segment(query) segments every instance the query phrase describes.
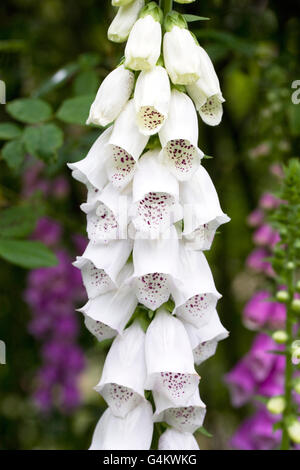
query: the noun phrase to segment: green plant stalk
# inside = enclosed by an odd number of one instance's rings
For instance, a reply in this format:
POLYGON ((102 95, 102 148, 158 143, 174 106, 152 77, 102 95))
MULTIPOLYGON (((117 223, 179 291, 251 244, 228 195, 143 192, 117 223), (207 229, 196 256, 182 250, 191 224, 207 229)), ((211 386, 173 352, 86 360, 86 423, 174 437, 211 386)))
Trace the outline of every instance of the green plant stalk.
POLYGON ((171 11, 172 11, 173 4, 173 0, 163 0, 162 3, 164 16, 165 16, 171 11))
POLYGON ((289 272, 288 275, 288 290, 290 299, 287 306, 286 319, 286 331, 288 338, 285 349, 286 353, 285 381, 285 393, 284 393, 286 405, 283 414, 283 425, 281 446, 281 450, 290 450, 290 439, 288 434, 287 425, 287 419, 292 412, 292 383, 293 369, 291 348, 293 340, 293 319, 291 307, 291 304, 294 297, 293 272, 289 272))

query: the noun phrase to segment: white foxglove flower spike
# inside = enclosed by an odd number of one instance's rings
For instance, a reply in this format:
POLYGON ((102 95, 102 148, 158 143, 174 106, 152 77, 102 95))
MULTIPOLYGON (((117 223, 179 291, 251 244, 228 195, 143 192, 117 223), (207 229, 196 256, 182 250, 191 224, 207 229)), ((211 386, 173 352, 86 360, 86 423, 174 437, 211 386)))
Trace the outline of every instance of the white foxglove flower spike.
POLYGON ((109 407, 102 415, 96 426, 89 450, 149 450, 151 445, 153 431, 152 410, 150 403, 146 402, 136 407, 124 418, 115 417, 109 407))
POLYGON ((145 400, 144 393, 144 388, 146 376, 146 369, 144 349, 145 347, 145 334, 138 323, 134 322, 130 327, 125 330, 122 336, 117 336, 112 345, 109 351, 105 361, 100 382, 94 389, 101 394, 108 404, 111 410, 114 415, 123 418, 138 405, 145 400))
POLYGON ((165 69, 161 66, 155 66, 154 68, 148 71, 142 71, 139 76, 136 83, 134 95, 134 102, 137 115, 137 122, 140 132, 146 135, 152 135, 158 132, 163 125, 168 115, 171 93, 169 78, 165 69))
POLYGON ((180 188, 180 201, 183 207, 184 213, 184 229, 183 234, 187 243, 186 245, 188 249, 197 250, 209 250, 212 244, 216 231, 220 225, 229 222, 230 218, 222 211, 217 193, 212 181, 208 173, 204 167, 200 166, 196 172, 188 182, 181 183, 180 188))
POLYGON ((156 4, 154 10, 151 6, 151 1, 142 11, 138 20, 131 29, 125 50, 125 66, 134 70, 150 70, 155 66, 160 56, 161 50, 161 46, 162 34, 160 21, 161 17, 160 10, 156 4))
POLYGON ((197 328, 200 328, 209 322, 210 318, 216 307, 217 303, 221 296, 216 289, 211 271, 207 261, 203 253, 199 252, 186 250, 185 246, 181 242, 180 247, 180 280, 173 279, 172 294, 175 304, 175 308, 173 312, 176 316, 187 321, 197 328))
POLYGON ((121 271, 119 281, 120 287, 116 290, 108 292, 88 301, 79 311, 84 314, 85 320, 85 324, 88 330, 100 341, 114 337, 117 333, 121 334, 132 315, 137 305, 136 297, 128 285, 124 284, 124 280, 128 278, 132 273, 132 266, 129 264, 124 266, 123 270, 121 271))
POLYGON ((91 185, 100 191, 104 186, 108 180, 105 170, 105 165, 107 160, 110 156, 110 152, 108 150, 106 145, 108 142, 112 132, 112 126, 111 128, 106 129, 94 143, 90 150, 85 158, 75 163, 68 163, 68 167, 72 170, 72 176, 77 180, 87 185, 91 185))
POLYGON ((136 239, 134 243, 133 255, 134 271, 133 277, 129 279, 132 284, 138 300, 141 303, 151 310, 155 310, 168 300, 170 296, 173 277, 178 278, 179 274, 178 255, 179 257, 177 233, 174 227, 171 227, 168 238, 155 240, 140 239, 136 239))
POLYGON ((154 391, 163 395, 176 407, 188 405, 188 401, 197 389, 200 378, 194 368, 194 360, 191 345, 188 336, 182 323, 166 311, 161 308, 156 314, 146 332, 145 352, 147 371, 146 389, 154 391))
POLYGON ((132 218, 134 226, 141 236, 144 234, 149 234, 150 238, 157 238, 159 234, 169 228, 171 224, 175 223, 182 218, 182 209, 178 202, 179 196, 179 184, 175 177, 169 172, 168 168, 159 161, 159 150, 151 150, 144 154, 140 159, 138 163, 138 167, 133 180, 133 203, 130 214, 132 218))
POLYGON ((190 340, 193 350, 194 359, 196 364, 199 365, 209 358, 215 354, 217 348, 218 342, 228 337, 229 333, 223 326, 220 321, 219 317, 216 311, 214 311, 210 319, 209 323, 197 330, 194 326, 187 322, 184 322, 184 325, 189 336, 190 340))
POLYGON ((106 166, 108 177, 111 182, 117 189, 121 190, 125 188, 131 180, 134 174, 136 167, 136 163, 143 151, 150 137, 140 133, 136 122, 136 114, 133 100, 130 100, 115 122, 107 147, 110 153, 110 157, 107 161, 106 166))
POLYGON ((170 428, 165 431, 160 437, 158 446, 158 450, 200 450, 197 442, 194 436, 190 433, 182 433, 174 429, 170 428))
POLYGON ((145 4, 144 0, 131 0, 129 4, 120 7, 117 13, 108 30, 108 39, 113 42, 121 43, 126 41, 133 26, 137 20, 139 14, 141 10, 145 4))
POLYGON ((198 49, 198 55, 200 59, 201 69, 201 76, 197 82, 188 86, 187 87, 187 91, 193 100, 198 111, 203 121, 208 125, 215 126, 221 122, 223 113, 223 108, 222 103, 225 102, 220 87, 220 83, 210 58, 204 49, 199 46, 198 49))
POLYGON ((165 66, 172 82, 176 85, 189 85, 194 83, 199 79, 201 74, 200 59, 199 55, 197 52, 198 45, 187 27, 185 19, 179 14, 175 12, 171 12, 165 19, 165 27, 167 32, 165 33, 163 41, 163 53, 165 66))
POLYGON ((189 179, 199 167, 200 161, 204 154, 198 147, 198 121, 197 114, 192 101, 186 94, 173 89, 171 94, 171 98, 168 118, 166 122, 159 133, 159 137, 162 148, 161 157, 164 162, 179 181, 185 181, 189 179))
POLYGON ((73 265, 80 269, 82 275, 83 283, 87 291, 89 299, 96 297, 101 294, 108 292, 117 288, 118 286, 118 275, 128 259, 132 249, 133 243, 131 240, 119 240, 117 241, 111 241, 107 246, 100 244, 95 244, 89 243, 85 251, 82 256, 77 258, 73 265))
POLYGON ((120 65, 105 78, 98 91, 95 99, 91 106, 89 115, 86 124, 95 124, 103 127, 114 121, 118 116, 130 98, 134 85, 134 75, 130 70, 125 69, 124 65, 120 65))
POLYGON ((156 408, 154 415, 154 422, 165 422, 174 428, 181 432, 187 432, 194 433, 197 429, 203 425, 206 412, 206 407, 200 397, 198 389, 190 398, 186 406, 182 407, 174 407, 174 404, 168 400, 165 396, 157 392, 153 391, 153 396, 156 408))

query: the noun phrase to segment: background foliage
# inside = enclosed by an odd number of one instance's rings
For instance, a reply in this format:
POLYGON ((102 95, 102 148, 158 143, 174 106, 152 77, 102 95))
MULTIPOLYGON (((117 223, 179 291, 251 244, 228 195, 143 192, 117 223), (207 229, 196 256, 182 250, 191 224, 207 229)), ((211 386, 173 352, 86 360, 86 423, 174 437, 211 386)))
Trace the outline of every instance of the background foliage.
MULTIPOLYGON (((41 361, 38 346, 26 329, 32 313, 24 301, 27 273, 24 268, 55 265, 55 255, 41 243, 30 239, 39 216, 49 216, 60 222, 64 229, 64 245, 75 255, 71 240, 74 233, 84 233, 85 220, 77 207, 85 198, 81 185, 71 180, 65 163, 81 159, 97 136, 99 131, 83 126, 90 105, 101 80, 114 68, 122 56, 123 46, 110 43, 106 37, 107 28, 114 15, 110 1, 82 0, 46 0, 39 2, 32 0, 2 0, 0 7, 0 79, 5 81, 7 89, 7 106, 0 105, 0 176, 0 337, 7 345, 7 364, 0 367, 0 448, 7 449, 70 449, 87 448, 92 430, 105 405, 102 399, 92 389, 99 379, 106 346, 95 343, 82 326, 80 340, 88 363, 80 379, 82 405, 70 415, 58 409, 45 416, 32 404, 33 376, 41 361), (24 172, 43 161, 43 178, 51 181, 62 174, 68 179, 72 190, 65 199, 51 200, 39 190, 25 200, 22 190, 24 172)), ((226 100, 223 123, 217 128, 200 127, 200 149, 215 158, 204 162, 216 186, 224 210, 232 219, 216 238, 209 258, 218 288, 223 294, 219 310, 222 321, 231 334, 229 339, 221 343, 215 356, 201 367, 201 393, 209 409, 205 426, 214 435, 214 439, 199 437, 201 448, 227 449, 229 438, 240 421, 249 411, 245 408, 238 410, 232 409, 222 377, 249 348, 253 335, 241 326, 241 309, 262 280, 245 267, 245 260, 252 246, 251 232, 246 223, 247 214, 255 208, 262 191, 276 189, 277 180, 270 177, 269 166, 274 163, 286 162, 288 158, 299 156, 300 126, 300 105, 291 104, 292 82, 300 78, 299 62, 300 2, 288 0, 284 2, 263 0, 202 0, 184 7, 184 12, 209 17, 210 21, 189 23, 201 44, 207 49, 217 68, 226 100)))

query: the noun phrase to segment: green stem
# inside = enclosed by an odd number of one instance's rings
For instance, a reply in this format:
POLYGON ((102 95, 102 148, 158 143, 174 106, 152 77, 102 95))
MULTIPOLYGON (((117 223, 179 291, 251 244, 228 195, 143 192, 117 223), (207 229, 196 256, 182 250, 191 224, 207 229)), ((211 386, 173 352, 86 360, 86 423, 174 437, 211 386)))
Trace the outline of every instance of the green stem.
POLYGON ((170 11, 172 11, 173 4, 173 0, 163 0, 162 2, 163 6, 163 11, 165 17, 170 11))
POLYGON ((285 379, 285 399, 286 405, 285 409, 283 413, 283 429, 281 445, 281 450, 290 450, 290 441, 287 429, 286 423, 286 419, 292 412, 292 385, 293 369, 291 347, 293 340, 293 323, 291 307, 291 303, 293 299, 294 295, 293 277, 293 273, 290 273, 289 276, 288 286, 288 290, 290 298, 289 303, 287 306, 286 321, 286 332, 288 336, 288 340, 286 344, 286 356, 285 379))

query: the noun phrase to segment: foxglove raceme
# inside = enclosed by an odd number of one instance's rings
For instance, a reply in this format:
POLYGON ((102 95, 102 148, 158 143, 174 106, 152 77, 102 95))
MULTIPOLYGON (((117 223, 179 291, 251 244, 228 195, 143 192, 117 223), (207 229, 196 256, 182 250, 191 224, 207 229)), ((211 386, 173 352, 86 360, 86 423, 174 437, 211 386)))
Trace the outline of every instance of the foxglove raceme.
POLYGON ((144 0, 132 0, 128 5, 120 6, 118 11, 108 30, 108 39, 113 42, 120 43, 126 41, 133 26, 137 20, 139 13, 144 6, 144 0))

